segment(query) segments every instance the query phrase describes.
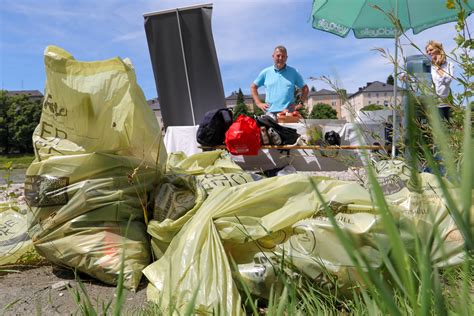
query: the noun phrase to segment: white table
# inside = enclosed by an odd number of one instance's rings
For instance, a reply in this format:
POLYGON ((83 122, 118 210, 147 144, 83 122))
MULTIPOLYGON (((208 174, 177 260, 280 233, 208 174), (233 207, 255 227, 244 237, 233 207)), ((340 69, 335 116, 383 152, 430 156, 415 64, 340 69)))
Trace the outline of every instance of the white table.
POLYGON ((196 139, 196 134, 199 126, 198 125, 194 126, 171 126, 167 127, 166 132, 164 138, 164 142, 166 149, 168 153, 182 151, 188 156, 190 156, 196 153, 202 152, 196 139))
MULTIPOLYGON (((362 166, 361 154, 359 150, 339 150, 336 158, 323 157, 320 150, 313 150, 293 149, 288 152, 275 149, 261 149, 258 156, 253 156, 231 155, 232 159, 245 170, 266 170, 283 167, 287 165, 293 165, 297 171, 338 171, 347 170, 348 166, 362 166)), ((350 145, 354 146, 371 145, 376 141, 381 142, 374 136, 383 137, 383 125, 367 125, 361 126, 355 123, 325 122, 321 127, 323 136, 326 132, 333 130, 338 132, 341 137, 341 145, 350 145), (357 128, 362 128, 364 132, 362 138, 358 137, 357 128)), ((202 151, 198 146, 196 139, 196 133, 199 126, 168 126, 164 139, 165 145, 168 152, 183 151, 188 156, 202 151)), ((303 123, 283 124, 283 125, 297 129, 298 133, 302 135, 306 134, 306 127, 303 123)), ((326 153, 330 156, 337 154, 333 151, 327 151, 326 153)))

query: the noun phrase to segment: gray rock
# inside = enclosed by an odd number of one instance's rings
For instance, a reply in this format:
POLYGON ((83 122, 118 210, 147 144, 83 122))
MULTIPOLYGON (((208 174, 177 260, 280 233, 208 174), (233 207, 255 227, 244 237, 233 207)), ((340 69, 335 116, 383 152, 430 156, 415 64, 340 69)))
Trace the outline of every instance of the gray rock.
POLYGON ((68 281, 60 281, 58 282, 57 282, 52 285, 51 286, 52 289, 63 290, 70 286, 70 282, 68 281))

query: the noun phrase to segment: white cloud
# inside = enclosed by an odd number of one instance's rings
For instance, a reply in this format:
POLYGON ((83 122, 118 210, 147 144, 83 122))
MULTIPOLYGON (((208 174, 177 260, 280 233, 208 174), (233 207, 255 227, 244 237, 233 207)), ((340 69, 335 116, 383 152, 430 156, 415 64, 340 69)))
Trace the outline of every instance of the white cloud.
POLYGON ((111 42, 122 42, 133 41, 137 40, 141 41, 143 40, 144 32, 143 30, 139 31, 135 31, 122 34, 118 34, 118 35, 111 39, 111 42))

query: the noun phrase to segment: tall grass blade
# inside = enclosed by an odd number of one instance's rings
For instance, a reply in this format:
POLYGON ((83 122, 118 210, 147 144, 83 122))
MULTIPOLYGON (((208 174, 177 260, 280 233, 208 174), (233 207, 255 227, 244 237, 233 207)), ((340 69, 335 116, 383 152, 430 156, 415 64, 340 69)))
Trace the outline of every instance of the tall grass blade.
POLYGON ((4 306, 2 311, 1 315, 3 315, 12 307, 20 301, 23 299, 21 298, 17 298, 19 299, 16 299, 9 303, 4 306))
POLYGON ((446 136, 448 134, 446 130, 443 126, 441 119, 438 112, 438 108, 434 102, 432 104, 428 104, 428 117, 431 125, 433 137, 434 142, 436 146, 440 151, 443 163, 446 169, 446 175, 452 182, 456 184, 459 182, 455 168, 455 161, 454 156, 452 152, 449 147, 449 142, 446 136))
POLYGON ((322 203, 328 217, 337 236, 353 263, 364 283, 369 289, 370 291, 381 306, 385 306, 390 314, 395 315, 400 315, 399 310, 394 301, 392 293, 380 278, 379 276, 370 265, 368 260, 362 256, 360 252, 356 251, 357 247, 347 233, 341 229, 337 223, 333 212, 324 200, 312 178, 310 182, 318 197, 322 203))
POLYGON ((417 235, 415 243, 416 249, 415 251, 417 256, 416 260, 417 264, 417 269, 419 270, 420 284, 419 297, 420 295, 420 315, 428 315, 431 308, 432 294, 435 289, 433 289, 432 276, 432 263, 430 259, 430 247, 424 247, 421 242, 417 235))
POLYGON ((288 284, 285 284, 282 294, 281 294, 277 309, 276 315, 284 315, 285 308, 287 304, 288 300, 288 284))
POLYGON ((472 315, 473 309, 473 301, 472 303, 473 298, 472 294, 473 288, 474 287, 472 278, 473 274, 473 267, 472 265, 474 261, 474 257, 467 255, 461 273, 461 278, 462 282, 461 287, 461 295, 460 299, 461 307, 462 314, 466 315, 472 315))
MULTIPOLYGON (((449 213, 452 217, 459 230, 463 237, 465 242, 465 246, 468 253, 474 251, 474 242, 472 232, 472 228, 470 223, 464 221, 464 217, 461 212, 458 208, 458 203, 455 202, 455 198, 449 190, 446 183, 443 179, 441 174, 437 167, 437 165, 432 156, 426 145, 423 145, 423 150, 429 166, 431 167, 435 175, 442 193, 446 200, 446 206, 449 213)), ((467 188, 461 189, 466 190, 467 188)))
POLYGON ((378 208, 382 223, 390 241, 393 261, 398 275, 401 279, 403 284, 402 291, 406 292, 406 296, 412 302, 412 306, 416 306, 416 291, 415 291, 409 255, 402 240, 394 219, 390 211, 380 186, 375 176, 374 169, 370 166, 368 166, 367 170, 372 192, 373 199, 378 208))
MULTIPOLYGON (((474 173, 473 160, 473 154, 474 138, 472 134, 472 123, 471 121, 472 117, 471 110, 472 112, 471 105, 466 107, 465 113, 464 132, 463 153, 461 179, 461 185, 462 189, 461 194, 461 210, 464 216, 463 217, 465 223, 472 228, 467 233, 471 242, 474 237, 474 225, 471 225, 471 208, 473 204, 474 173)), ((471 244, 469 250, 470 252, 474 251, 471 244)))
POLYGON ((86 288, 80 279, 77 274, 77 271, 74 271, 76 282, 79 288, 74 290, 73 296, 83 315, 92 316, 96 316, 97 314, 96 310, 94 308, 86 288))
MULTIPOLYGON (((126 250, 125 247, 125 243, 123 243, 122 246, 121 261, 119 274, 117 282, 116 293, 116 299, 115 306, 113 314, 117 316, 121 315, 122 308, 124 301, 124 276, 125 254, 126 250)), ((132 219, 130 215, 126 228, 125 233, 123 238, 127 238, 129 229, 132 219)))
POLYGON ((191 300, 188 303, 185 308, 184 315, 194 315, 197 296, 199 291, 199 286, 197 286, 193 293, 191 300))
POLYGON ((243 289, 246 296, 246 300, 245 301, 250 307, 255 316, 256 315, 258 314, 256 305, 253 301, 251 293, 247 285, 240 275, 237 265, 232 257, 230 257, 230 261, 231 265, 236 273, 236 277, 243 289))
POLYGON ((434 294, 433 297, 436 311, 435 314, 440 315, 448 315, 447 311, 444 296, 442 293, 442 287, 438 272, 437 269, 434 274, 433 290, 434 294))
MULTIPOLYGON (((275 294, 274 287, 273 283, 270 288, 269 298, 268 303, 268 307, 269 309, 274 306, 274 300, 275 294)), ((270 311, 271 313, 271 310, 270 311)))

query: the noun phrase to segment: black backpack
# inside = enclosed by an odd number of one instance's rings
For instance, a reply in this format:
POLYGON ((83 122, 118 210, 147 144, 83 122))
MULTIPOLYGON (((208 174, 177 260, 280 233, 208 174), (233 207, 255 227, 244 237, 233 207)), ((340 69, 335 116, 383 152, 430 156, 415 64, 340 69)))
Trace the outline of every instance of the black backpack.
POLYGON ((214 146, 223 145, 225 138, 225 133, 233 123, 232 114, 232 110, 225 108, 207 111, 203 120, 199 126, 196 136, 198 143, 204 146, 214 146))
POLYGON ((330 131, 325 133, 324 137, 325 141, 328 145, 335 145, 340 146, 341 144, 341 139, 340 135, 336 132, 332 130, 330 131))
MULTIPOLYGON (((271 117, 266 115, 256 117, 257 124, 261 127, 264 126, 267 130, 272 129, 277 132, 281 139, 281 146, 282 145, 290 145, 295 144, 300 136, 295 129, 283 126, 279 124, 271 117)), ((272 143, 272 145, 280 145, 280 144, 276 144, 272 143)))

